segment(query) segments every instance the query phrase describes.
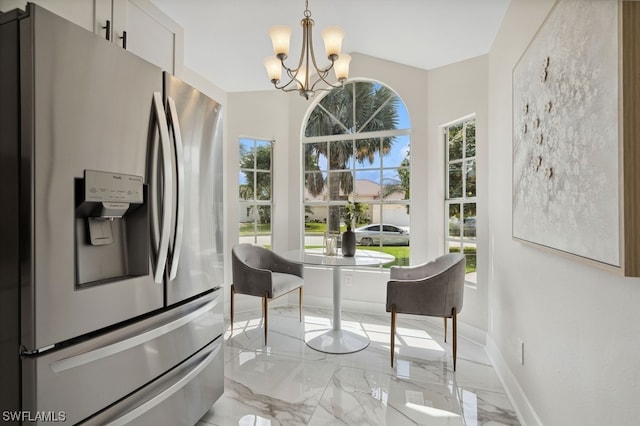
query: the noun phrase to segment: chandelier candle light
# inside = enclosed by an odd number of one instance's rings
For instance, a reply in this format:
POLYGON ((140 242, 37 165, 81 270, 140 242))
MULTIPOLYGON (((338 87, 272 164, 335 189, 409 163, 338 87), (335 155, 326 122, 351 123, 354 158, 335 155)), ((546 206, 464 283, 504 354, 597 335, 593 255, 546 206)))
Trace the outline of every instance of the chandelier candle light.
POLYGON ((318 90, 328 90, 342 86, 348 77, 349 67, 351 59, 350 55, 340 53, 344 31, 337 27, 328 27, 322 33, 327 56, 331 63, 328 67, 322 69, 318 67, 314 53, 312 38, 312 30, 314 22, 311 18, 307 0, 305 4, 304 18, 300 21, 303 28, 303 37, 301 53, 297 67, 292 69, 286 66, 284 62, 288 57, 291 34, 291 28, 279 25, 272 27, 269 32, 272 42, 275 56, 266 58, 264 62, 270 80, 276 88, 288 92, 297 90, 300 95, 308 99, 318 90), (337 83, 333 84, 326 80, 331 68, 335 73, 337 83), (285 85, 280 85, 282 69, 286 71, 289 80, 285 85), (317 79, 312 83, 310 71, 314 71, 317 75, 317 79), (312 64, 314 70, 309 70, 312 64), (322 85, 316 88, 318 84, 322 85))

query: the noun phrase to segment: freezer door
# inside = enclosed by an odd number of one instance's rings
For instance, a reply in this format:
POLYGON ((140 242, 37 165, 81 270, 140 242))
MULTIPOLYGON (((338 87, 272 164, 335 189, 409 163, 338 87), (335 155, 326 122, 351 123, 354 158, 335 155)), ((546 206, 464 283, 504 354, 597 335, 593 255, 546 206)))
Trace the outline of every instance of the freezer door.
MULTIPOLYGON (((23 409, 32 413, 41 412, 65 412, 67 424, 75 424, 91 416, 151 383, 155 383, 169 371, 173 373, 169 390, 164 392, 166 386, 158 386, 159 392, 154 394, 155 385, 140 394, 148 399, 154 395, 153 402, 134 412, 143 417, 143 411, 150 411, 157 406, 164 411, 168 407, 165 401, 198 376, 200 371, 206 369, 210 371, 200 390, 190 386, 192 399, 189 404, 204 403, 208 409, 223 391, 223 294, 221 288, 189 302, 114 331, 67 347, 38 356, 25 357, 23 361, 23 409)), ((128 410, 118 409, 115 417, 121 417, 132 408, 127 404, 128 410)), ((154 422, 145 424, 183 424, 180 422, 154 422)))
POLYGON ((223 394, 224 375, 223 356, 224 352, 222 336, 178 367, 156 381, 141 389, 98 415, 79 424, 90 426, 102 426, 106 425, 115 426, 123 425, 136 426, 160 425, 181 426, 191 426, 197 424, 214 403, 223 394))
MULTIPOLYGON (((29 18, 20 20, 22 142, 20 218, 21 224, 21 314, 22 343, 27 350, 40 349, 163 307, 163 284, 154 283, 150 260, 137 261, 135 276, 92 285, 79 286, 78 275, 108 276, 107 268, 127 269, 127 259, 115 257, 109 245, 94 249, 88 257, 76 251, 77 233, 87 232, 88 224, 76 219, 77 183, 87 170, 105 171, 123 175, 146 176, 153 92, 162 92, 162 73, 158 68, 89 32, 68 22, 35 5, 29 4, 29 18)), ((148 229, 126 229, 113 221, 113 239, 132 231, 138 233, 137 242, 129 247, 132 255, 148 249, 148 229)), ((144 223, 145 211, 138 209, 139 223, 144 223)))
POLYGON ((222 108, 220 104, 168 73, 164 73, 165 105, 168 114, 169 132, 174 145, 175 193, 176 216, 172 226, 173 235, 171 240, 168 267, 167 302, 170 305, 222 284, 223 280, 223 197, 222 108))

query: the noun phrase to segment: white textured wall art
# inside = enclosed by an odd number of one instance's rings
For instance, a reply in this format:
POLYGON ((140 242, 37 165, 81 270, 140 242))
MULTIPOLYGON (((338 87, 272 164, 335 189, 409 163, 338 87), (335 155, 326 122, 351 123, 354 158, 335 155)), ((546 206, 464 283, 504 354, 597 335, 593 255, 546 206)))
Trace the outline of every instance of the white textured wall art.
POLYGON ((620 266, 619 135, 618 2, 605 0, 559 0, 513 70, 513 237, 614 266, 620 266))

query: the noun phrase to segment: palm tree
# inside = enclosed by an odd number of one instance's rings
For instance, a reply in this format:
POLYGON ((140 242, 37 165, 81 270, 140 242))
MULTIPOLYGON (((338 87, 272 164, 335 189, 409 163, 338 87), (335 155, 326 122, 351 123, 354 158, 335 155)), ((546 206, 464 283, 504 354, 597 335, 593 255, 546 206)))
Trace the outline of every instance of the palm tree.
MULTIPOLYGON (((305 186, 311 195, 317 196, 328 186, 329 200, 339 200, 341 191, 344 195, 352 194, 354 187, 354 182, 350 161, 353 157, 361 164, 367 161, 372 165, 377 153, 384 155, 390 151, 395 137, 374 137, 369 132, 397 129, 399 116, 397 107, 399 100, 395 93, 386 87, 371 82, 354 82, 333 90, 323 98, 310 115, 305 131, 307 137, 320 136, 345 135, 345 140, 304 144, 305 168, 305 186), (317 160, 322 156, 328 159, 328 174, 322 174, 317 160), (357 138, 357 134, 367 134, 362 138, 357 138)), ((327 230, 339 231, 340 206, 330 206, 327 230)))

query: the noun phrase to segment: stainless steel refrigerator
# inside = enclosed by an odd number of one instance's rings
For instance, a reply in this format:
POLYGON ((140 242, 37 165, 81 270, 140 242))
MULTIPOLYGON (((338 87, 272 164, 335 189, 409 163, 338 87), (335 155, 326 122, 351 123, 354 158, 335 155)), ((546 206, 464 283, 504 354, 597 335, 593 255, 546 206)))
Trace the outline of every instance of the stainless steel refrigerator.
POLYGON ((223 242, 222 108, 216 102, 153 65, 38 6, 29 3, 26 10, 0 14, 0 232, 1 394, 3 421, 45 424, 124 424, 165 425, 195 424, 223 392, 223 242))

